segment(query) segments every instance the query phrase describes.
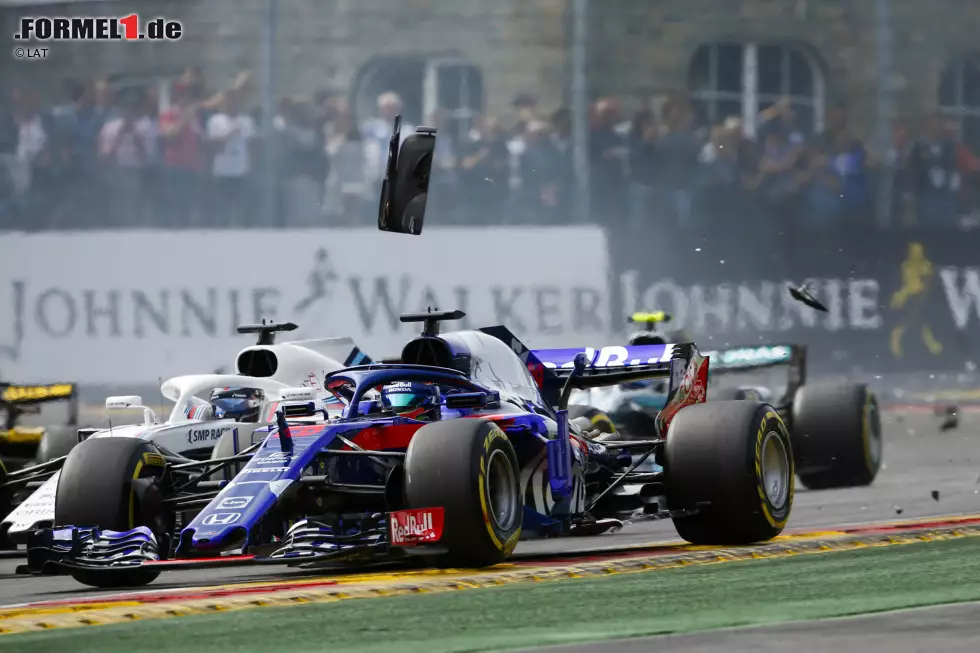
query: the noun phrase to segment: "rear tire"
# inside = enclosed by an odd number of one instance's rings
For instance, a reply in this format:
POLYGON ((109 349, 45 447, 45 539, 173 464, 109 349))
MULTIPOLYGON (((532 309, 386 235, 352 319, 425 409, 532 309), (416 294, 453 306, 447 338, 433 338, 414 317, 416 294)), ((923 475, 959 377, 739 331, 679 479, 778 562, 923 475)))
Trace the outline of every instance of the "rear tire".
POLYGON ((801 388, 794 398, 792 426, 796 462, 802 484, 809 489, 823 489, 867 486, 873 482, 880 468, 882 452, 882 436, 879 411, 875 395, 864 384, 840 384, 823 383, 801 388))
POLYGON ((611 418, 603 411, 588 406, 578 405, 572 405, 568 407, 568 415, 569 419, 574 419, 580 417, 584 417, 588 419, 594 428, 605 434, 614 434, 617 432, 616 427, 611 418))
POLYGON ((698 404, 684 408, 674 417, 667 434, 664 452, 668 507, 672 510, 700 510, 694 515, 673 518, 679 536, 691 543, 708 545, 743 544, 769 540, 778 535, 784 528, 792 507, 794 488, 793 456, 789 433, 775 409, 770 405, 758 402, 738 400, 723 402, 698 404))
MULTIPOLYGON (((126 531, 139 526, 147 526, 159 534, 158 515, 143 511, 133 481, 163 476, 164 468, 159 464, 163 459, 158 449, 148 442, 134 438, 93 438, 77 445, 68 456, 61 471, 55 498, 55 526, 97 527, 109 530, 126 531)), ((160 572, 141 568, 128 570, 71 570, 72 577, 82 584, 102 588, 116 588, 146 585, 156 579, 160 572)))
POLYGON ((502 430, 492 422, 469 418, 438 422, 424 426, 415 433, 407 450, 405 462, 405 494, 408 508, 443 507, 445 512, 443 534, 439 544, 447 549, 447 553, 435 561, 441 566, 470 567, 485 567, 504 562, 513 551, 520 537, 524 504, 520 487, 520 469, 512 444, 502 430))

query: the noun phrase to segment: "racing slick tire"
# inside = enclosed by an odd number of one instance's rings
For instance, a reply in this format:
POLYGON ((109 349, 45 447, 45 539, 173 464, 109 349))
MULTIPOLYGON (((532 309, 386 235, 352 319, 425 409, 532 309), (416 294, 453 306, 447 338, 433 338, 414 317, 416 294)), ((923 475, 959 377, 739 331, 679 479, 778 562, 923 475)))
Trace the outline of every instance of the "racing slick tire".
POLYGON ((617 431, 612 419, 603 411, 588 406, 580 405, 572 405, 568 407, 568 416, 570 420, 582 417, 587 418, 595 429, 605 434, 615 434, 617 431))
POLYGON ((408 447, 405 460, 405 497, 408 509, 442 507, 444 511, 443 534, 438 546, 446 548, 446 553, 433 560, 438 566, 463 567, 482 567, 494 565, 506 560, 515 548, 521 533, 524 501, 520 487, 520 469, 514 448, 505 433, 494 423, 482 419, 466 418, 438 422, 424 426, 415 433, 408 447))
POLYGON ((879 410, 875 395, 863 384, 821 383, 802 387, 795 395, 792 417, 793 443, 800 482, 809 490, 867 486, 873 482, 880 468, 882 453, 882 436, 879 410))
POLYGON ((68 455, 71 450, 79 444, 78 437, 78 428, 69 426, 56 426, 47 428, 38 446, 36 457, 37 465, 68 455))
MULTIPOLYGON (((69 454, 62 469, 55 498, 55 526, 96 526, 108 530, 125 531, 143 525, 158 533, 163 529, 158 520, 161 512, 143 504, 135 480, 160 478, 165 470, 165 462, 158 449, 150 443, 137 438, 93 438, 80 443, 69 454)), ((105 570, 70 569, 71 576, 80 583, 98 588, 115 588, 139 586, 152 582, 161 572, 142 568, 105 570)))
POLYGON ((788 430, 774 408, 766 403, 738 400, 691 405, 680 410, 671 422, 665 442, 664 463, 668 506, 670 510, 697 510, 695 514, 673 516, 673 522, 679 535, 688 542, 699 545, 738 545, 770 540, 782 531, 790 514, 794 492, 794 472, 792 447, 788 430))

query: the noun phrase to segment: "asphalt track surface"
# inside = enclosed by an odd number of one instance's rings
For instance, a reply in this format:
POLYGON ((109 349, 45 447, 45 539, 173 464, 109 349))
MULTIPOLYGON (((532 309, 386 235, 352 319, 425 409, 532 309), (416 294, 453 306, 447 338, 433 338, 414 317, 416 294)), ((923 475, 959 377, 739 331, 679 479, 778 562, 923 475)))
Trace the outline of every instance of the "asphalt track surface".
MULTIPOLYGON (((957 430, 939 431, 940 420, 926 411, 883 414, 884 439, 883 468, 872 487, 865 488, 812 492, 798 487, 788 530, 812 530, 870 522, 980 513, 980 413, 963 413, 957 430)), ((570 554, 590 549, 629 546, 678 540, 670 521, 629 525, 619 532, 593 537, 554 539, 520 543, 515 556, 521 558, 531 558, 545 554, 570 554)), ((23 559, 0 559, 0 606, 45 600, 76 599, 101 593, 79 585, 69 577, 24 577, 13 574, 16 566, 23 563, 23 559)), ((324 571, 278 569, 271 573, 269 567, 239 567, 235 568, 166 572, 148 588, 154 590, 324 575, 324 571)))
POLYGON ((535 649, 541 653, 601 653, 614 650, 618 653, 675 653, 780 653, 793 650, 809 653, 839 653, 843 651, 861 651, 865 653, 922 653, 936 651, 947 653, 974 653, 980 650, 980 602, 911 609, 856 617, 809 621, 772 626, 717 630, 705 633, 659 636, 601 642, 591 644, 535 649))

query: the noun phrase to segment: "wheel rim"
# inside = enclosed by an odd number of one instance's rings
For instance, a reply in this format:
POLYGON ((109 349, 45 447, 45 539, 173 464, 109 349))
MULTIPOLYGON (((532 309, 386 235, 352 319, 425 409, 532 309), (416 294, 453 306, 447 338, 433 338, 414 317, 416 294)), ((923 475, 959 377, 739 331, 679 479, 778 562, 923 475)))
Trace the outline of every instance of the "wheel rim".
POLYGON ((866 405, 866 413, 865 417, 866 421, 865 427, 868 462, 869 467, 872 471, 877 470, 880 462, 882 447, 882 440, 880 424, 880 419, 875 401, 869 401, 866 405))
POLYGON ((771 506, 777 510, 784 507, 789 496, 790 464, 788 454, 780 434, 774 431, 769 431, 766 435, 762 444, 761 467, 761 475, 766 497, 771 506))
POLYGON ((511 530, 517 518, 516 479, 510 460, 503 451, 496 450, 491 453, 488 463, 486 477, 490 516, 498 528, 503 531, 511 530))

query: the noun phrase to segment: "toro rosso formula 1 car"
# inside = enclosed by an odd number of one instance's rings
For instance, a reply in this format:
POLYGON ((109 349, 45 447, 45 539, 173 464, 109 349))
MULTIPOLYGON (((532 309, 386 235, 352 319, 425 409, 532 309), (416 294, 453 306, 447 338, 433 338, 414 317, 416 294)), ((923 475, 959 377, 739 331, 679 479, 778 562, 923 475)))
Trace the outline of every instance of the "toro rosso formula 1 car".
MULTIPOLYGON (((712 386, 708 398, 710 402, 738 400, 762 401, 775 406, 792 434, 796 471, 803 485, 811 489, 866 486, 873 482, 881 466, 882 436, 876 396, 863 384, 829 382, 806 385, 806 347, 792 344, 771 344, 705 352, 711 361, 712 386)), ((578 392, 573 395, 570 415, 587 417, 597 428, 627 438, 646 431, 666 404, 669 389, 662 380, 643 380, 578 392)), ((631 344, 654 344, 666 342, 665 338, 649 328, 630 337, 631 344)), ((641 313, 633 316, 630 322, 652 324, 670 320, 665 313, 641 313)))
MULTIPOLYGON (((264 433, 257 435, 255 430, 275 422, 275 413, 281 401, 290 397, 291 389, 306 386, 323 393, 319 383, 325 373, 340 369, 353 362, 370 362, 349 339, 341 338, 275 343, 275 333, 296 329, 294 323, 239 326, 240 334, 258 333, 258 343, 239 352, 236 361, 237 374, 209 374, 180 376, 164 381, 160 393, 175 404, 164 422, 136 396, 108 397, 105 404, 109 417, 109 428, 76 428, 74 444, 62 456, 19 470, 0 470, 0 546, 9 547, 26 542, 36 528, 49 527, 56 522, 56 497, 62 481, 66 455, 83 441, 130 438, 149 443, 175 460, 201 460, 234 455, 265 437, 264 433), (141 423, 112 425, 114 413, 141 409, 144 414, 141 423)), ((221 469, 222 477, 233 475, 242 465, 234 465, 221 469)))
POLYGON ((358 365, 325 374, 322 387, 344 405, 340 417, 328 417, 312 389, 281 404, 259 443, 224 457, 192 462, 140 438, 91 438, 78 445, 65 460, 55 498, 55 527, 35 531, 29 541, 27 569, 34 572, 66 571, 83 584, 105 587, 147 584, 166 569, 235 564, 361 563, 394 560, 414 552, 439 565, 479 567, 506 561, 520 539, 600 532, 623 524, 614 517, 630 511, 638 519, 672 519, 681 537, 695 544, 747 543, 771 539, 784 529, 793 501, 793 456, 789 434, 776 408, 761 401, 744 400, 705 404, 709 362, 692 343, 530 351, 504 326, 439 334, 441 321, 463 318, 462 311, 402 315, 402 322, 425 322, 421 336, 406 343, 397 363, 358 365), (569 419, 566 407, 571 391, 647 378, 666 379, 667 399, 646 439, 602 441, 587 419, 569 419), (244 466, 229 480, 213 480, 217 471, 235 464, 244 466), (663 471, 655 473, 636 471, 643 459, 654 458, 663 471))

